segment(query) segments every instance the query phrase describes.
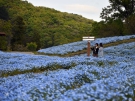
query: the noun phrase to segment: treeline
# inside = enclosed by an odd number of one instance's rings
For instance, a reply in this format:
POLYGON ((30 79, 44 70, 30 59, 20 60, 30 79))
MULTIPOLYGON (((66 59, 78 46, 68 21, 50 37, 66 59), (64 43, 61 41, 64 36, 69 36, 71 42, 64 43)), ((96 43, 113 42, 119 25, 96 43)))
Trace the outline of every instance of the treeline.
POLYGON ((41 48, 45 48, 57 45, 73 42, 77 41, 82 40, 82 36, 89 35, 91 35, 92 24, 94 21, 83 17, 80 15, 74 14, 70 14, 65 12, 61 12, 56 10, 45 7, 36 7, 27 1, 15 0, 0 0, 0 33, 5 33, 5 37, 0 35, 0 49, 5 50, 18 50, 22 51, 31 50, 37 50, 41 48))
POLYGON ((0 45, 0 49, 5 50, 18 50, 22 51, 33 50, 37 50, 41 48, 45 48, 49 47, 63 44, 82 40, 82 36, 86 36, 105 37, 126 35, 130 34, 135 34, 135 0, 109 0, 110 5, 106 7, 103 8, 101 13, 100 16, 103 20, 99 22, 98 22, 88 19, 85 18, 80 15, 74 14, 70 14, 65 12, 61 12, 56 10, 45 7, 36 7, 27 1, 17 0, 0 0, 0 45), (4 37, 1 33, 6 33, 4 37))
POLYGON ((109 0, 110 5, 107 5, 109 6, 103 8, 101 13, 100 16, 103 20, 99 22, 95 22, 92 27, 92 31, 93 35, 96 35, 98 37, 115 36, 119 36, 135 34, 135 0, 109 0))

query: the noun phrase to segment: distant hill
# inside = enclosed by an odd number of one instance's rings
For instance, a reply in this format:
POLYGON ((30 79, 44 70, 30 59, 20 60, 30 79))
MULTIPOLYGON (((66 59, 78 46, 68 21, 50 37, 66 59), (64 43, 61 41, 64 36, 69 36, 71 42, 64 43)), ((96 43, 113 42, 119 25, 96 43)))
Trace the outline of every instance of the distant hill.
MULTIPOLYGON (((14 22, 18 16, 21 17, 25 27, 25 40, 23 40, 25 44, 31 42, 35 42, 38 46, 38 48, 44 48, 63 44, 73 42, 82 40, 82 36, 86 36, 91 35, 92 23, 96 22, 94 20, 88 19, 85 18, 80 15, 57 11, 57 10, 45 7, 40 7, 34 6, 30 3, 28 1, 14 0, 0 0, 0 7, 5 7, 8 13, 5 18, 9 18, 13 25, 14 23, 14 22)), ((14 32, 12 31, 11 33, 14 33, 15 31, 14 32)), ((16 36, 16 38, 17 37, 19 33, 16 36)), ((15 36, 14 34, 13 37, 15 37, 15 36)), ((12 28, 15 29, 17 28, 12 28)))

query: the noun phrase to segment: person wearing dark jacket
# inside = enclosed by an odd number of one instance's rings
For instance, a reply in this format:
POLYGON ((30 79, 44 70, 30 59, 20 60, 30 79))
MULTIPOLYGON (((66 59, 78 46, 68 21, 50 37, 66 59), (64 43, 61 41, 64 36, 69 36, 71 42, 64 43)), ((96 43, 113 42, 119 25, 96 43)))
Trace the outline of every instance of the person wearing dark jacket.
POLYGON ((94 47, 91 48, 92 52, 93 50, 93 55, 94 57, 98 57, 98 53, 99 49, 98 44, 97 42, 94 47))

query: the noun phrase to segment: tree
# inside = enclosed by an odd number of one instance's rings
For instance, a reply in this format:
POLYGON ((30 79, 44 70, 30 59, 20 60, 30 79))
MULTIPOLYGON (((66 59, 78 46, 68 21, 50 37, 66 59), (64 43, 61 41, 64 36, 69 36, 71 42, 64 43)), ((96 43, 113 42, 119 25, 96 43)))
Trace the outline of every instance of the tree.
MULTIPOLYGON (((98 22, 94 22, 92 25, 92 32, 91 30, 92 35, 97 37, 101 37, 101 33, 100 32, 104 25, 104 22, 102 21, 98 22)), ((103 35, 102 37, 104 37, 103 35)))
POLYGON ((102 9, 102 11, 100 15, 101 18, 107 21, 111 20, 109 19, 111 18, 112 19, 116 19, 114 20, 119 19, 124 20, 128 17, 133 14, 135 14, 135 0, 109 0, 110 4, 110 6, 108 6, 102 9))
POLYGON ((111 20, 105 23, 104 21, 96 22, 93 24, 92 32, 94 36, 98 37, 102 37, 117 36, 121 36, 125 35, 124 31, 124 27, 123 23, 121 19, 116 19, 118 20, 109 19, 111 20))
POLYGON ((125 29, 126 33, 131 34, 135 34, 135 26, 134 28, 135 24, 135 15, 131 15, 133 16, 129 16, 125 21, 124 26, 125 24, 125 29))
POLYGON ((13 32, 12 44, 17 44, 26 45, 25 40, 24 42, 24 38, 26 31, 26 27, 22 17, 18 16, 14 19, 16 20, 13 20, 12 25, 13 23, 12 34, 13 32))
POLYGON ((38 46, 35 48, 40 49, 41 47, 40 41, 41 37, 40 34, 37 30, 33 30, 33 34, 31 40, 31 42, 33 42, 38 46))
POLYGON ((5 45, 5 47, 6 45, 5 50, 7 49, 8 50, 10 50, 11 43, 12 33, 11 34, 12 27, 10 21, 7 21, 0 19, 0 32, 3 32, 7 35, 1 39, 0 40, 1 40, 1 44, 5 45))
POLYGON ((3 6, 1 6, 0 9, 0 19, 7 20, 9 20, 9 16, 7 11, 5 7, 3 6))

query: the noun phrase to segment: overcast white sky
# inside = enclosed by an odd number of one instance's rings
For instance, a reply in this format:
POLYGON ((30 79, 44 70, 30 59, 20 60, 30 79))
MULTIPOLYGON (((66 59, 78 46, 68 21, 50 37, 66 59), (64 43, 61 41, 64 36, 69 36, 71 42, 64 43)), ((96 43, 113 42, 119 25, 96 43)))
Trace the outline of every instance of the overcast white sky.
POLYGON ((81 15, 86 18, 91 19, 95 20, 93 21, 98 21, 102 20, 100 18, 100 14, 102 10, 103 7, 107 7, 109 4, 109 0, 26 0, 30 3, 31 3, 35 6, 42 6, 52 8, 59 11, 64 12, 72 13, 76 14, 81 15))

